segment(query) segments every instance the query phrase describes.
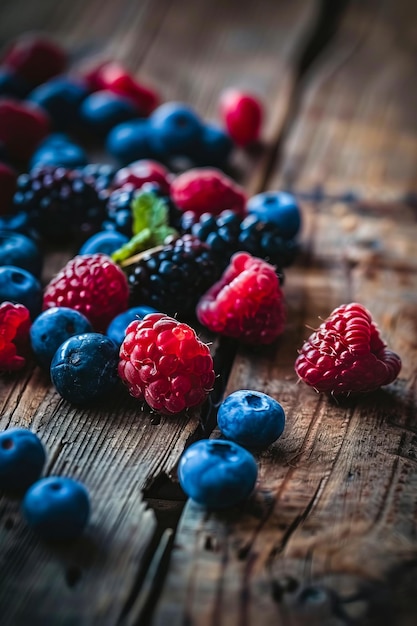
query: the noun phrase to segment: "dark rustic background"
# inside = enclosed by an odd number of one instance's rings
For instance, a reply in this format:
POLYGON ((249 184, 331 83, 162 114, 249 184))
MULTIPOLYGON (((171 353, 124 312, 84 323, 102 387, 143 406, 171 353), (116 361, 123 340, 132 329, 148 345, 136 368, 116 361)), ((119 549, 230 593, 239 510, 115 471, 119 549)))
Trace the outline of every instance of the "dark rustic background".
MULTIPOLYGON (((237 85, 257 92, 265 103, 267 116, 260 149, 236 154, 236 174, 250 195, 264 189, 288 188, 299 196, 303 213, 302 252, 296 265, 287 272, 285 289, 289 320, 283 337, 275 346, 255 351, 213 338, 213 354, 220 377, 211 401, 189 419, 154 418, 124 396, 91 410, 76 410, 58 397, 46 375, 33 366, 19 376, 0 378, 0 428, 23 424, 39 433, 49 451, 47 472, 70 475, 85 482, 91 493, 94 512, 86 536, 69 546, 53 546, 38 542, 21 521, 18 501, 0 495, 0 623, 4 626, 111 626, 266 626, 413 625, 417 623, 417 426, 416 408, 417 338, 416 218, 417 198, 417 14, 415 0, 320 1, 316 0, 99 0, 2 0, 0 7, 0 46, 27 29, 50 33, 71 51, 73 69, 98 58, 120 59, 142 80, 158 89, 163 99, 188 101, 206 120, 216 120, 218 96, 223 88, 237 85), (224 394, 246 387, 265 391, 281 401, 288 417, 284 436, 257 458, 260 468, 257 491, 245 507, 219 515, 210 514, 185 499, 177 484, 175 468, 182 450, 198 437, 215 435, 215 406, 224 394), (404 366, 397 382, 363 399, 337 403, 298 383, 293 367, 298 349, 310 331, 340 303, 357 300, 370 309, 390 347, 401 355, 404 366)), ((45 282, 66 262, 69 252, 56 250, 48 256, 45 282)))

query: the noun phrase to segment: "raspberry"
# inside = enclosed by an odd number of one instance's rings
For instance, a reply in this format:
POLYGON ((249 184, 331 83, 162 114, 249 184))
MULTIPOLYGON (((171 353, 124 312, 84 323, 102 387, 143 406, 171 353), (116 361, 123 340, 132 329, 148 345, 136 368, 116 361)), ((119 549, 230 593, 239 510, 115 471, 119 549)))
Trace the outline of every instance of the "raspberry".
POLYGON ((196 311, 199 321, 214 332, 237 338, 246 343, 254 343, 268 344, 275 340, 284 330, 285 316, 283 301, 283 296, 275 270, 270 264, 245 252, 238 252, 232 256, 230 264, 225 271, 221 279, 204 294, 198 303, 196 311))
POLYGON ((23 78, 29 83, 34 86, 40 85, 56 75, 60 74, 65 70, 67 63, 67 55, 64 49, 54 42, 43 37, 28 33, 21 36, 14 41, 6 52, 2 62, 5 66, 14 70, 18 76, 23 78))
POLYGON ((180 413, 185 409, 196 406, 202 403, 212 388, 215 378, 212 359, 208 346, 199 340, 194 330, 189 326, 163 314, 154 313, 145 316, 143 320, 136 320, 130 323, 126 330, 126 335, 120 350, 119 375, 127 385, 131 395, 141 400, 145 400, 151 408, 161 413, 172 414, 180 413))
POLYGON ((38 144, 45 138, 49 131, 50 120, 40 107, 27 102, 20 102, 3 98, 0 102, 0 144, 4 144, 7 155, 14 161, 18 162, 29 160, 38 144))
POLYGON ((223 93, 220 102, 221 115, 224 121, 225 126, 231 138, 240 146, 245 147, 258 139, 260 133, 263 115, 263 111, 262 106, 258 99, 249 94, 236 89, 230 89, 223 93))
POLYGON ((198 216, 206 212, 216 215, 226 209, 232 210, 239 214, 245 214, 246 197, 242 188, 230 178, 215 168, 193 168, 177 176, 171 183, 171 198, 181 211, 194 211, 198 216))
POLYGON ((319 391, 335 394, 349 394, 353 392, 367 392, 375 390, 394 381, 401 368, 401 361, 399 356, 387 348, 380 336, 378 328, 372 319, 370 312, 358 302, 337 307, 304 344, 295 363, 295 371, 302 380, 319 391))
POLYGON ((118 189, 122 187, 126 184, 132 184, 135 188, 139 188, 148 182, 153 182, 158 184, 162 193, 169 194, 170 184, 170 172, 163 165, 156 161, 148 159, 140 159, 119 170, 115 175, 112 185, 112 189, 118 189))
POLYGON ((77 310, 87 318, 97 332, 104 332, 111 320, 117 315, 127 309, 129 296, 127 280, 123 272, 107 255, 98 253, 94 254, 79 255, 70 260, 45 288, 43 303, 43 310, 56 306, 60 307, 64 306, 77 310))
POLYGON ((18 354, 18 350, 25 349, 30 343, 29 333, 31 324, 29 310, 23 305, 5 301, 0 304, 0 371, 15 371, 23 368, 26 361, 24 356, 18 354))

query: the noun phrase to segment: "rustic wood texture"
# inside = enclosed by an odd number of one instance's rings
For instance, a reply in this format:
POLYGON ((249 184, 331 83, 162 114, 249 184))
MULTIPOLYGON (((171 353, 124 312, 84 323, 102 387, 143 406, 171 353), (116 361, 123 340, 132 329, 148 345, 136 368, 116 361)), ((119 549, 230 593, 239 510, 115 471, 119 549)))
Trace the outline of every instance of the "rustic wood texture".
POLYGON ((411 0, 370 0, 361 3, 354 0, 349 3, 336 35, 302 79, 299 104, 291 120, 290 132, 282 143, 280 166, 268 184, 271 188, 282 186, 299 190, 311 190, 318 187, 329 193, 353 192, 368 199, 396 201, 417 190, 416 166, 417 152, 417 90, 415 86, 415 61, 417 53, 417 39, 415 35, 415 3, 411 0))
MULTIPOLYGON (((184 495, 169 481, 183 448, 202 433, 201 417, 198 413, 176 419, 158 418, 143 410, 122 389, 110 403, 90 409, 78 409, 59 399, 46 374, 32 365, 20 376, 0 378, 0 428, 23 425, 37 432, 48 448, 47 474, 66 474, 83 481, 91 491, 93 518, 84 537, 70 546, 42 544, 27 530, 19 512, 20 500, 0 494, 0 612, 2 625, 57 624, 74 625, 136 623, 148 615, 163 562, 171 546, 170 533, 161 531, 176 517, 184 495), (161 504, 161 498, 173 498, 172 514, 161 504)), ((218 91, 232 83, 260 90, 261 97, 275 101, 265 127, 265 149, 259 154, 239 155, 236 166, 242 182, 252 189, 258 186, 287 112, 295 79, 296 58, 315 15, 316 2, 279 2, 241 3, 168 1, 76 2, 66 5, 46 0, 18 1, 1 4, 0 41, 4 44, 19 33, 32 29, 51 33, 73 50, 73 69, 99 58, 116 58, 126 63, 136 74, 159 89, 163 98, 183 100, 195 106, 206 119, 215 119, 218 91)), ((75 251, 71 250, 51 250, 42 280, 46 283, 75 251)), ((214 339, 212 348, 221 391, 228 368, 225 349, 214 339)))

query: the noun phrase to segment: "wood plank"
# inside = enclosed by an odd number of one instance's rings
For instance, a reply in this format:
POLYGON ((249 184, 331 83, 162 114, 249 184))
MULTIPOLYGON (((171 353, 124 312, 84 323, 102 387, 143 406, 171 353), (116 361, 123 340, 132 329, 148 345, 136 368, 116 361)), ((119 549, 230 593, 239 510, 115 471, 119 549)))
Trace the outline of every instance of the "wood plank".
MULTIPOLYGON (((19 502, 0 494, 0 550, 2 584, 0 588, 0 610, 2 625, 51 624, 79 625, 116 623, 119 618, 128 620, 148 609, 152 588, 153 551, 161 535, 158 515, 148 508, 144 493, 153 507, 161 483, 170 489, 170 477, 182 451, 194 438, 201 435, 201 416, 197 411, 188 417, 157 419, 146 410, 142 412, 123 389, 109 403, 89 409, 77 409, 60 399, 44 373, 32 365, 21 376, 0 378, 0 427, 23 425, 38 433, 48 449, 48 474, 66 474, 82 480, 89 488, 92 498, 92 521, 85 536, 70 546, 53 546, 37 541, 25 526, 19 513, 19 502)), ((248 79, 247 87, 258 87, 262 96, 276 98, 279 104, 266 125, 266 141, 272 140, 278 132, 290 97, 295 53, 315 11, 316 3, 260 2, 257 6, 199 0, 194 3, 157 1, 140 3, 133 0, 74 2, 68 9, 59 3, 36 0, 25 14, 23 0, 2 5, 0 24, 1 42, 30 27, 53 33, 76 52, 73 63, 110 54, 127 63, 132 70, 161 89, 164 98, 184 100, 199 109, 202 115, 215 116, 215 100, 221 87, 248 79)), ((242 182, 250 187, 264 165, 247 168, 256 161, 249 154, 239 164, 242 182)), ((72 251, 54 250, 49 256, 44 276, 46 282, 64 263, 72 251)), ((212 349, 216 362, 216 370, 227 375, 227 366, 215 340, 212 349)), ((219 383, 221 389, 225 379, 221 375, 219 383)))
POLYGON ((279 167, 268 183, 270 188, 281 187, 304 191, 320 188, 329 194, 353 193, 374 201, 395 201, 417 190, 416 166, 417 162, 417 91, 414 86, 417 45, 414 29, 417 8, 412 0, 369 1, 351 2, 342 20, 338 33, 325 51, 310 68, 302 80, 298 106, 288 125, 286 139, 282 145, 279 167))
POLYGON ((281 402, 288 416, 284 435, 265 452, 256 455, 259 466, 259 480, 253 497, 242 507, 237 507, 230 513, 210 513, 190 501, 185 508, 176 537, 166 584, 156 609, 152 626, 188 621, 199 626, 211 624, 321 624, 411 624, 417 619, 417 604, 413 598, 403 604, 401 586, 416 583, 415 491, 417 478, 416 395, 416 353, 417 285, 413 252, 416 230, 414 214, 404 206, 360 206, 305 203, 304 257, 287 272, 285 289, 289 317, 285 334, 273 347, 254 350, 240 348, 224 395, 245 387, 267 392, 281 402), (314 327, 338 304, 356 300, 363 303, 373 314, 388 345, 402 356, 403 366, 399 379, 389 387, 364 397, 337 402, 299 383, 293 368, 298 348, 314 327))

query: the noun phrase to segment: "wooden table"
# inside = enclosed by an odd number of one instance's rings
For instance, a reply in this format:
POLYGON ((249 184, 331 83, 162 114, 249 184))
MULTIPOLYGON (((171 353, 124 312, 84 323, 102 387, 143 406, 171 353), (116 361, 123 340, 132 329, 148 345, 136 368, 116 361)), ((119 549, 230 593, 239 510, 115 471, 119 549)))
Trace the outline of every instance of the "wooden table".
MULTIPOLYGON (((19 515, 19 501, 0 495, 0 625, 5 626, 128 626, 413 625, 417 623, 417 332, 417 250, 416 235, 417 171, 416 8, 414 0, 321 2, 314 0, 99 0, 3 0, 0 9, 0 39, 2 44, 25 30, 40 30, 55 35, 73 54, 73 67, 97 58, 115 58, 127 64, 143 81, 154 85, 166 100, 188 101, 206 120, 215 120, 219 92, 235 84, 259 92, 268 109, 261 149, 236 154, 236 174, 250 195, 264 189, 286 188, 299 196, 303 213, 302 252, 295 266, 286 272, 285 295, 289 318, 284 336, 272 346, 256 351, 213 337, 213 353, 219 378, 211 401, 188 419, 155 418, 124 395, 91 410, 79 410, 59 398, 45 373, 33 365, 16 376, 0 378, 0 428, 23 425, 39 433, 49 452, 46 473, 69 475, 86 483, 92 496, 92 518, 84 537, 68 546, 41 543, 27 528, 19 515), (257 389, 275 396, 286 410, 287 424, 282 438, 258 457, 259 478, 255 493, 243 507, 215 515, 186 500, 176 479, 176 466, 183 449, 199 437, 216 436, 215 407, 222 397, 239 388, 257 389), (338 403, 298 382, 293 368, 298 349, 313 328, 339 304, 359 300, 372 312, 388 345, 402 356, 403 367, 397 382, 367 397, 338 403)), ((69 251, 50 253, 43 278, 45 283, 67 261, 69 251)))

